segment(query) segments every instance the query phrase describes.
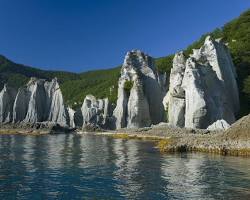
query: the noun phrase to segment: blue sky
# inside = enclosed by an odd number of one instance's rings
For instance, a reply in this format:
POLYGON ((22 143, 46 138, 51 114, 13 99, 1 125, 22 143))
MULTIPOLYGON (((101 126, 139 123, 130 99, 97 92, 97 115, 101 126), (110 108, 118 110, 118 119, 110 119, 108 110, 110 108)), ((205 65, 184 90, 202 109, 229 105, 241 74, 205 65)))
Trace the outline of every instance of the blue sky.
POLYGON ((184 48, 205 33, 221 26, 241 13, 250 7, 250 0, 0 0, 0 54, 4 55, 15 62, 50 70, 62 70, 78 72, 102 68, 108 68, 116 66, 122 63, 125 53, 132 49, 140 49, 155 57, 159 57, 168 55, 184 48))

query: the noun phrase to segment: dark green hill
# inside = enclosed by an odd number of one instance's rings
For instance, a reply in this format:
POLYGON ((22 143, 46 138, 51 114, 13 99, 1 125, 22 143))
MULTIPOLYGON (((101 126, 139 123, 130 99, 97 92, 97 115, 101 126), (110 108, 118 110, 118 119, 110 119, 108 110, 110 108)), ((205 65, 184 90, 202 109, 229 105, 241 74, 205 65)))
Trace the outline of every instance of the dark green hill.
POLYGON ((64 98, 67 104, 75 108, 80 106, 83 101, 85 96, 89 94, 93 94, 99 98, 109 97, 112 102, 116 102, 117 90, 117 83, 120 73, 120 67, 115 68, 106 70, 99 70, 86 72, 77 74, 77 73, 66 72, 60 71, 48 71, 26 66, 19 64, 14 63, 3 56, 0 56, 0 87, 2 88, 5 82, 11 86, 17 88, 27 83, 30 77, 35 77, 50 80, 55 77, 57 77, 60 83, 64 98))
MULTIPOLYGON (((12 87, 18 87, 26 83, 30 77, 34 76, 39 78, 52 79, 53 77, 57 77, 60 83, 65 100, 67 104, 75 108, 80 105, 87 94, 93 94, 99 98, 108 97, 113 102, 115 102, 117 94, 117 83, 120 72, 120 67, 118 67, 106 70, 99 70, 81 73, 79 74, 67 72, 49 71, 42 70, 14 63, 2 56, 0 56, 0 86, 2 87, 4 83, 8 82, 12 87)), ((224 25, 222 28, 218 28, 211 32, 203 35, 203 36, 184 50, 184 51, 187 56, 191 52, 193 48, 198 48, 203 44, 205 37, 209 34, 216 38, 223 37, 226 43, 227 42, 232 54, 233 60, 237 70, 239 87, 240 91, 241 110, 239 117, 244 115, 250 113, 250 11, 249 9, 237 18, 224 25)), ((168 56, 156 59, 156 66, 160 72, 167 72, 169 75, 172 64, 173 55, 168 56)))

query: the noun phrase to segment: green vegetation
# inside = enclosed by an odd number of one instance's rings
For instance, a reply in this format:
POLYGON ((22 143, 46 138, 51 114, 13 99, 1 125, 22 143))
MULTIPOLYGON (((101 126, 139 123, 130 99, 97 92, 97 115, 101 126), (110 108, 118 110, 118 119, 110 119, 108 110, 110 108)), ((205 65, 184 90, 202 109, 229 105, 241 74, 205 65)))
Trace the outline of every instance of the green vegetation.
MULTIPOLYGON (((117 96, 117 84, 120 73, 120 67, 112 68, 114 69, 91 71, 78 74, 74 73, 42 70, 14 63, 2 56, 0 56, 0 88, 6 82, 13 87, 17 88, 26 83, 30 77, 35 77, 47 79, 49 80, 55 77, 57 77, 61 85, 61 87, 66 103, 74 108, 79 107, 87 94, 92 94, 98 98, 108 97, 111 102, 115 103, 117 96)), ((218 28, 211 32, 203 35, 203 36, 184 50, 185 55, 191 54, 193 48, 199 48, 203 43, 208 34, 215 38, 222 37, 224 41, 228 43, 238 75, 238 82, 240 93, 241 109, 239 117, 250 113, 250 102, 249 104, 250 96, 250 10, 248 10, 237 18, 226 24, 222 28, 218 28)), ((173 55, 159 58, 155 60, 156 66, 159 72, 163 73, 166 72, 169 76, 172 65, 173 55)), ((128 83, 128 90, 130 91, 131 84, 128 83)))
POLYGON ((173 61, 174 55, 170 55, 166 57, 162 57, 155 60, 155 62, 157 69, 160 73, 164 73, 165 72, 169 75, 171 70, 173 61))
POLYGON ((61 84, 61 87, 63 95, 66 101, 66 103, 74 108, 80 107, 86 95, 91 94, 98 98, 103 98, 108 97, 111 102, 115 104, 117 97, 118 84, 118 80, 120 75, 120 67, 118 67, 113 69, 92 71, 79 74, 79 79, 66 81, 61 84))
POLYGON ((80 107, 86 95, 92 94, 98 98, 108 97, 111 102, 116 102, 117 94, 117 84, 120 73, 120 67, 115 68, 106 70, 99 70, 81 73, 75 73, 56 71, 48 71, 30 67, 19 64, 14 63, 3 56, 0 56, 0 89, 6 83, 15 88, 19 88, 21 86, 26 84, 31 77, 35 77, 50 80, 55 77, 57 77, 61 87, 64 98, 67 104, 74 108, 80 107))
POLYGON ((130 92, 133 86, 133 81, 131 81, 127 80, 124 84, 124 88, 127 93, 130 94, 130 92))

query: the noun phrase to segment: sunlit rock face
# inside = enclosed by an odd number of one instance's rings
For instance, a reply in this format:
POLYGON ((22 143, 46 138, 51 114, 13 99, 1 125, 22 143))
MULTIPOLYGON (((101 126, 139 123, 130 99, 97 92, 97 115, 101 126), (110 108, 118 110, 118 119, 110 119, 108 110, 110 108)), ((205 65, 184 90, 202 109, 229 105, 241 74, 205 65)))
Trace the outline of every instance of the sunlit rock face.
POLYGON ((182 82, 185 70, 185 64, 186 60, 184 55, 183 52, 181 52, 176 54, 173 60, 173 68, 171 69, 170 78, 169 90, 167 94, 164 98, 163 103, 167 112, 170 125, 171 124, 175 126, 184 127, 185 123, 185 93, 183 88, 182 87, 182 82))
POLYGON ((4 85, 4 87, 0 93, 0 123, 8 123, 12 121, 13 104, 14 104, 16 94, 16 90, 11 88, 7 85, 4 85))
POLYGON ((193 54, 186 60, 182 52, 176 54, 173 63, 173 67, 171 71, 169 91, 163 102, 168 112, 168 117, 169 123, 176 126, 192 128, 206 128, 218 120, 225 120, 228 124, 232 124, 235 120, 235 115, 239 109, 239 99, 235 69, 229 52, 226 46, 219 40, 214 40, 208 36, 205 41, 203 46, 199 49, 193 50, 193 54))
POLYGON ((68 125, 68 115, 64 103, 62 95, 57 79, 54 79, 50 82, 40 79, 32 78, 25 87, 19 88, 15 100, 13 107, 13 122, 15 123, 19 122, 24 123, 33 123, 47 121, 54 122, 58 123, 62 125, 68 125))
POLYGON ((83 104, 81 108, 83 123, 83 128, 87 126, 96 126, 102 128, 108 128, 108 119, 110 116, 110 105, 108 99, 97 99, 92 95, 87 95, 84 100, 83 104))
POLYGON ((48 97, 48 101, 46 105, 50 108, 49 111, 48 121, 56 122, 60 124, 67 124, 69 123, 69 119, 66 107, 65 106, 63 97, 58 81, 57 83, 57 79, 54 79, 50 82, 46 82, 45 85, 45 89, 48 97))
POLYGON ((155 68, 153 59, 149 56, 138 50, 134 50, 127 53, 121 71, 121 75, 119 79, 118 88, 118 96, 117 105, 115 109, 113 114, 115 122, 115 126, 117 129, 126 127, 129 128, 135 128, 148 126, 152 124, 156 124, 164 120, 164 110, 162 102, 163 97, 161 85, 164 86, 163 77, 159 78, 155 68), (130 83, 130 87, 128 87, 128 83, 130 83))

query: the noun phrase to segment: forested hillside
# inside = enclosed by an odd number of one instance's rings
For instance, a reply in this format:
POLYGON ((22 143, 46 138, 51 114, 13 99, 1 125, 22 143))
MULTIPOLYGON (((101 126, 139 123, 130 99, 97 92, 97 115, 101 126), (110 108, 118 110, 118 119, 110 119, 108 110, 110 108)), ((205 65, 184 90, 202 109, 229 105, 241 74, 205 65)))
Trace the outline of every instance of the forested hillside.
MULTIPOLYGON (((21 65, 13 63, 4 57, 0 55, 0 86, 2 87, 4 83, 8 82, 12 87, 18 87, 26 83, 30 77, 34 76, 40 78, 50 79, 54 77, 57 77, 60 83, 65 100, 67 104, 75 108, 80 106, 84 98, 88 94, 92 94, 100 98, 107 97, 113 102, 115 102, 117 95, 117 83, 120 72, 120 67, 118 67, 106 70, 99 70, 81 73, 79 74, 67 72, 47 71, 21 65)), ((240 92, 241 110, 239 117, 244 115, 250 113, 250 10, 248 10, 235 19, 226 24, 222 27, 216 29, 210 33, 205 34, 199 39, 184 50, 186 55, 190 54, 193 48, 199 48, 204 41, 205 37, 209 34, 215 38, 222 37, 223 39, 228 45, 231 51, 234 63, 236 66, 238 77, 238 83, 240 92)), ((173 55, 168 56, 156 59, 156 66, 160 72, 167 72, 169 75, 172 64, 173 55)))

